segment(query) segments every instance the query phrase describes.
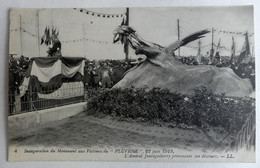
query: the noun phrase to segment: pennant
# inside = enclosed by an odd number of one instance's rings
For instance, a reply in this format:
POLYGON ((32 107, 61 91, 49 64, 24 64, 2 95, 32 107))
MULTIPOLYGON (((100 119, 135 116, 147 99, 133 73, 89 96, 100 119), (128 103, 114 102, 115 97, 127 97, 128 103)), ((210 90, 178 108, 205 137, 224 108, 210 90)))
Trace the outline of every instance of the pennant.
POLYGON ((43 44, 46 38, 46 37, 45 33, 41 38, 41 46, 43 44))
POLYGON ((50 43, 50 33, 49 28, 46 28, 45 35, 46 35, 45 44, 48 46, 50 43))
POLYGON ((246 32, 245 37, 245 41, 240 54, 238 61, 238 63, 242 62, 246 57, 250 55, 250 47, 248 38, 248 34, 246 32))
POLYGON ((56 35, 56 28, 52 27, 52 36, 55 35, 56 35))
POLYGON ((217 52, 219 52, 221 39, 220 37, 217 47, 217 52))
POLYGON ((56 35, 58 38, 59 34, 59 30, 57 30, 56 35))
POLYGON ((121 25, 125 25, 125 24, 124 17, 121 23, 121 25))
POLYGON ((46 25, 44 32, 44 34, 41 38, 41 44, 45 43, 47 46, 46 42, 47 28, 47 27, 46 25))
POLYGON ((232 42, 231 51, 231 55, 230 64, 232 65, 234 61, 235 53, 235 45, 234 38, 232 35, 232 42))

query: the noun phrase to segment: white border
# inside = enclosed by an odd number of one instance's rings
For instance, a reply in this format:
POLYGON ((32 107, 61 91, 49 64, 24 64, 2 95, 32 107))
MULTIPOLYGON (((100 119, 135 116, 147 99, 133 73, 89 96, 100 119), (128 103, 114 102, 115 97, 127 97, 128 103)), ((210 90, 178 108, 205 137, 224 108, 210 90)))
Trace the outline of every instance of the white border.
MULTIPOLYGON (((182 168, 186 167, 215 168, 219 167, 220 168, 255 168, 260 167, 260 157, 259 153, 260 149, 258 142, 257 149, 257 163, 253 164, 235 163, 189 163, 157 162, 83 162, 21 162, 13 163, 7 162, 7 106, 8 100, 7 96, 8 76, 8 33, 9 23, 8 14, 9 8, 13 7, 36 8, 60 8, 83 7, 128 7, 143 7, 166 6, 218 6, 241 5, 254 5, 255 27, 255 46, 259 46, 255 48, 257 81, 256 90, 259 91, 259 76, 260 70, 258 65, 260 60, 257 56, 260 55, 260 0, 141 0, 75 0, 0 0, 0 38, 1 36, 0 45, 0 54, 1 58, 0 65, 1 69, 0 82, 0 92, 1 98, 0 105, 1 109, 0 126, 0 167, 3 168, 13 167, 18 168, 41 168, 45 167, 52 168, 56 167, 71 168, 75 167, 79 168, 92 167, 98 168, 107 167, 115 168, 146 167, 152 168, 159 167, 167 168, 174 167, 182 168)), ((260 119, 259 115, 257 115, 257 140, 259 142, 260 129, 259 127, 260 119)), ((257 104, 257 114, 259 110, 259 104, 257 104)), ((257 98, 259 98, 259 94, 257 91, 257 98)))

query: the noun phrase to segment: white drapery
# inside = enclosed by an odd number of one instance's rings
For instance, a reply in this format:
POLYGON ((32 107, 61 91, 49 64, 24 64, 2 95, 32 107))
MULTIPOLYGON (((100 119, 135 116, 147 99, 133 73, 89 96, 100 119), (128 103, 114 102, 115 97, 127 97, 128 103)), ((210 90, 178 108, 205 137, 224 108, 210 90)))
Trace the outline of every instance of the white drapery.
POLYGON ((54 77, 61 74, 69 78, 73 77, 77 72, 82 73, 80 74, 84 75, 84 68, 85 62, 83 61, 77 66, 70 67, 63 64, 61 60, 57 60, 52 66, 48 67, 40 67, 34 62, 33 62, 31 71, 31 75, 33 75, 37 77, 40 82, 44 82, 46 83, 48 82, 54 77))

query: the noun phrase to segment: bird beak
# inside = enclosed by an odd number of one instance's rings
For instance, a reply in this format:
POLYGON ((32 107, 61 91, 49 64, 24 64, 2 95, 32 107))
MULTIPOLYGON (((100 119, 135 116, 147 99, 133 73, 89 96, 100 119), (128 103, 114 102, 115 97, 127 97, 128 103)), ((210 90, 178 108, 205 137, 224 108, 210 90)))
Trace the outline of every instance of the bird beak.
POLYGON ((115 43, 119 41, 119 34, 117 32, 115 35, 114 33, 113 42, 114 43, 115 43))

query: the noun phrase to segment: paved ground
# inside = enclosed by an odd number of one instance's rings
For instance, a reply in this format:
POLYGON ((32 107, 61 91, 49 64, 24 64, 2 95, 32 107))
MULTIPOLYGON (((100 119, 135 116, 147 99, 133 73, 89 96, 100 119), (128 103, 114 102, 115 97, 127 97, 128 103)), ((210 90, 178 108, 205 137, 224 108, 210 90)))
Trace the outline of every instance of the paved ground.
POLYGON ((213 150, 216 148, 216 144, 201 131, 193 129, 185 129, 161 127, 141 124, 134 122, 113 120, 109 117, 98 118, 93 116, 87 116, 83 112, 75 116, 55 122, 41 126, 40 128, 33 128, 17 133, 17 136, 9 140, 11 145, 16 145, 20 146, 27 145, 31 146, 62 147, 114 147, 154 147, 154 148, 158 147, 177 148, 190 151, 196 149, 204 151, 213 150))

